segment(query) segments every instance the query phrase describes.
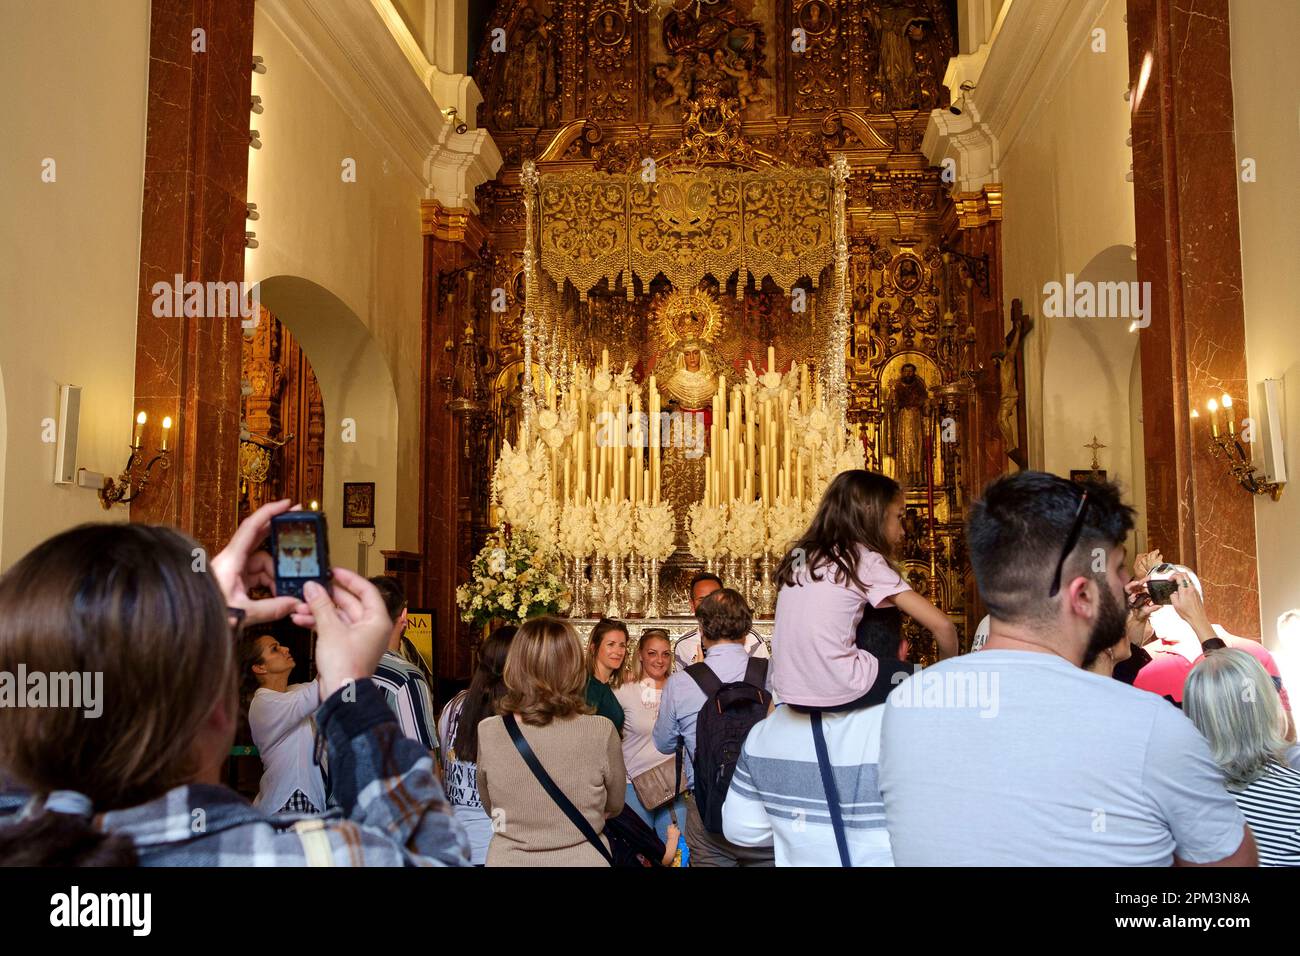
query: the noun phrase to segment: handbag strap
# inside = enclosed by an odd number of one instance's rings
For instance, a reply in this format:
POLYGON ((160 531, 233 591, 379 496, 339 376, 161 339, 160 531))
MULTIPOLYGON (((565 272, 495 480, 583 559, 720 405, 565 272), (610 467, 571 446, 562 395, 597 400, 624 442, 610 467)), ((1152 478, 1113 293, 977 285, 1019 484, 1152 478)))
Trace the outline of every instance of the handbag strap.
POLYGON ((577 828, 585 839, 592 844, 606 861, 613 867, 613 859, 611 853, 585 818, 558 787, 540 763, 531 747, 524 737, 513 714, 506 713, 503 717, 504 724, 516 748, 532 773, 551 799, 577 828))
POLYGON ((814 710, 810 715, 815 747, 821 778, 827 801, 841 866, 847 868, 852 866, 848 850, 837 787, 833 775, 822 725, 822 713, 814 710))

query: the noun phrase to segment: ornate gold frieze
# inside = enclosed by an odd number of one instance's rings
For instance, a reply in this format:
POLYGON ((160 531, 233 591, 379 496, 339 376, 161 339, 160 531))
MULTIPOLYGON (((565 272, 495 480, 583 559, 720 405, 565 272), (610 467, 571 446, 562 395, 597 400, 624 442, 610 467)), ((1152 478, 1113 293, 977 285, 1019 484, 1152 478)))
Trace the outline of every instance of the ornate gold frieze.
POLYGON ((714 168, 699 169, 659 168, 650 182, 639 175, 613 176, 587 171, 542 175, 539 206, 541 265, 559 286, 568 280, 582 296, 605 280, 613 287, 621 280, 629 295, 632 275, 647 283, 661 272, 676 289, 695 288, 708 273, 723 281, 736 272, 771 278, 781 288, 788 289, 805 276, 816 279, 833 258, 831 177, 829 171, 776 167, 754 172, 714 168))

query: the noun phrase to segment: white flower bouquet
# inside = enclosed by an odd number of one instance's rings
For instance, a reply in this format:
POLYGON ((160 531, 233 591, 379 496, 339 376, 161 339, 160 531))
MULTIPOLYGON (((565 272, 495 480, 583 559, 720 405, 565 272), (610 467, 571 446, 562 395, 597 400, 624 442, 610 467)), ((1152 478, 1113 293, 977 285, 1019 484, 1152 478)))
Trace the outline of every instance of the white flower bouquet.
POLYGON ((692 555, 698 558, 705 559, 715 558, 721 553, 723 541, 727 531, 728 508, 725 504, 707 508, 702 502, 696 502, 690 506, 688 513, 688 547, 692 555))
POLYGON ((666 500, 662 500, 656 505, 639 504, 636 514, 636 529, 635 552, 645 559, 665 560, 674 551, 676 543, 676 515, 670 503, 666 500))
POLYGON ((732 503, 727 523, 726 541, 727 549, 732 555, 742 558, 760 557, 765 549, 766 539, 766 529, 761 501, 754 501, 737 501, 732 503))
POLYGON ((516 529, 511 531, 499 530, 493 533, 471 564, 471 580, 458 588, 456 597, 462 620, 479 628, 496 619, 515 625, 538 615, 558 613, 571 602, 571 594, 554 554, 542 545, 528 532, 516 529))
POLYGON ((594 551, 594 517, 592 505, 588 502, 581 505, 567 505, 559 518, 559 550, 567 558, 583 558, 594 551))

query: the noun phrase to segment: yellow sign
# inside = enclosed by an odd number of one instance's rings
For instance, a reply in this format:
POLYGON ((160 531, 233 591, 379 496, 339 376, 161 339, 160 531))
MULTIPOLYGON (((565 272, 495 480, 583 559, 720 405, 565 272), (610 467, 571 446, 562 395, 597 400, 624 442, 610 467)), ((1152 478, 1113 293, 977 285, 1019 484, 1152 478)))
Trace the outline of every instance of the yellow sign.
POLYGON ((424 659, 429 669, 433 671, 432 645, 433 635, 433 616, 431 612, 423 611, 409 611, 405 635, 411 642, 424 659))

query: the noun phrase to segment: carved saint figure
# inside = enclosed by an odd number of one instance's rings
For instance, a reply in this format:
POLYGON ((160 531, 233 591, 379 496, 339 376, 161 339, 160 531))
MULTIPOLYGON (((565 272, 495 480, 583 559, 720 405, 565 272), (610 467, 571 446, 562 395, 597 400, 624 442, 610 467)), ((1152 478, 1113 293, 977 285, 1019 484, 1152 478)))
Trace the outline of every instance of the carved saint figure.
POLYGON ((918 376, 915 364, 907 363, 902 366, 901 374, 893 389, 891 414, 892 420, 891 451, 895 461, 897 479, 906 489, 924 485, 926 478, 924 444, 924 411, 928 401, 927 384, 918 376))
POLYGON ((552 26, 541 18, 534 8, 528 6, 521 15, 514 32, 514 45, 517 55, 511 57, 506 68, 506 89, 510 99, 516 104, 516 126, 531 127, 547 126, 547 105, 556 95, 556 61, 552 26))
POLYGON ((904 109, 914 106, 919 98, 920 88, 913 59, 912 41, 922 37, 926 19, 917 16, 907 7, 889 6, 878 12, 870 7, 866 7, 866 17, 879 36, 879 58, 877 72, 877 87, 883 96, 883 103, 886 109, 904 109))
POLYGON ((1000 393, 998 420, 1004 451, 1010 459, 1021 467, 1025 467, 1027 460, 1023 450, 1019 448, 1018 409, 1019 394, 1017 382, 1017 363, 1019 351, 1024 337, 1032 327, 1032 320, 1027 316, 1020 315, 1017 300, 1011 314, 1012 328, 1005 341, 1006 349, 993 354, 992 358, 998 369, 1000 393))

